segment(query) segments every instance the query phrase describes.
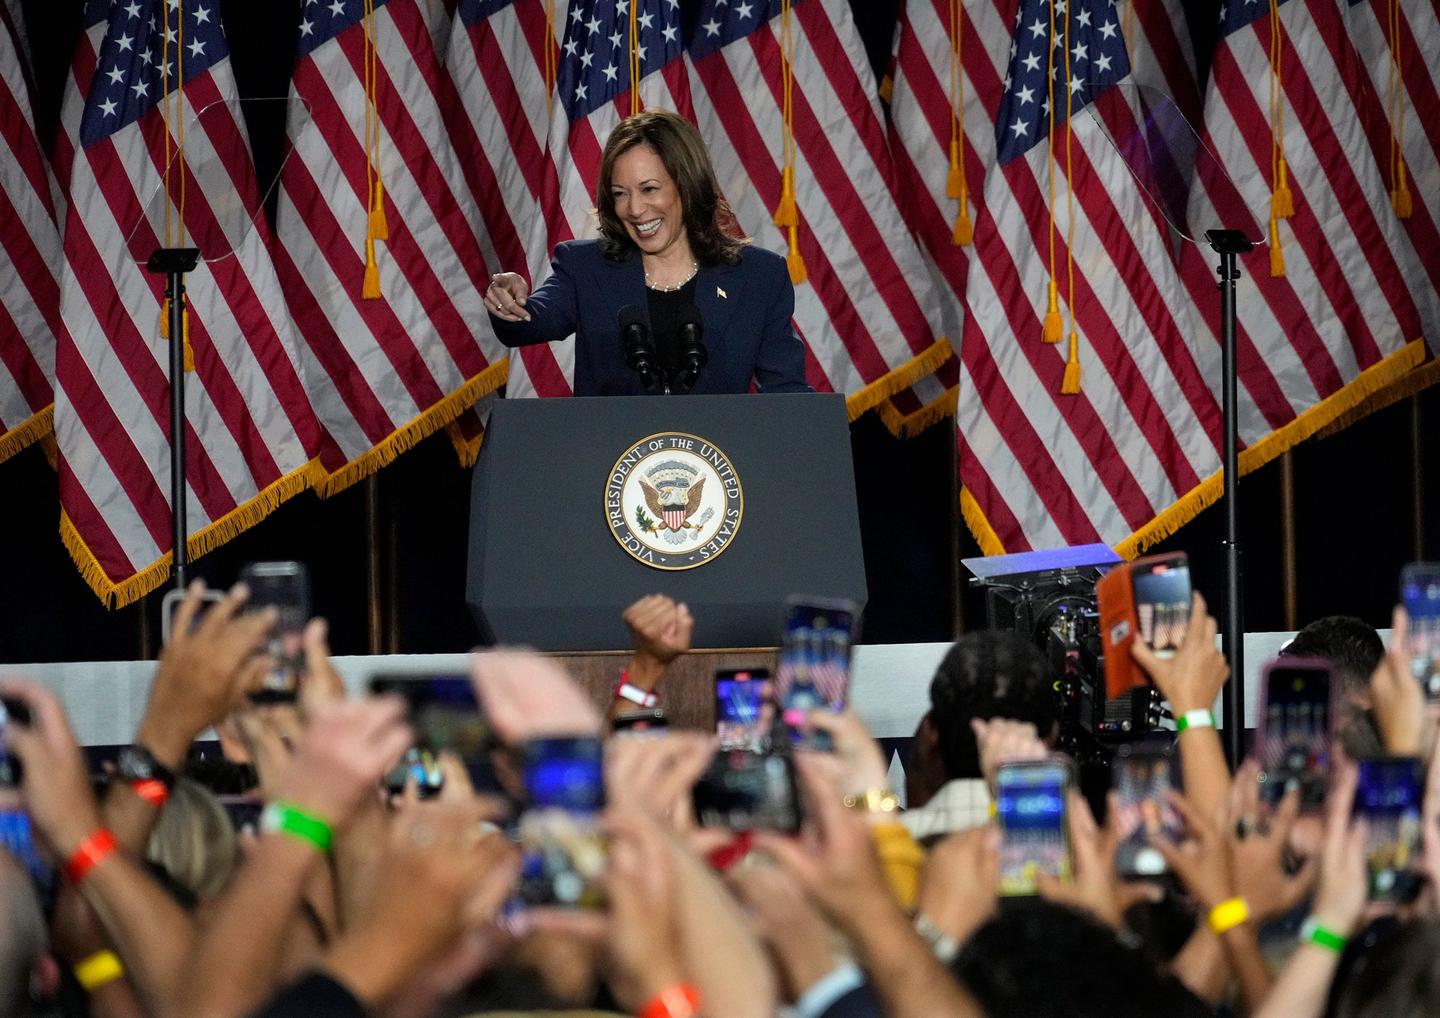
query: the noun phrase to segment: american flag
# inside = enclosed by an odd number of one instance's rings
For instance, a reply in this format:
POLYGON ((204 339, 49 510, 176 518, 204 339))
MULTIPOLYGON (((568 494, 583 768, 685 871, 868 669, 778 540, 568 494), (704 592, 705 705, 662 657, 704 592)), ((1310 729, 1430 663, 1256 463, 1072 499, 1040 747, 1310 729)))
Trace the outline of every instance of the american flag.
MULTIPOLYGON (((1440 290, 1440 127, 1440 4, 1440 0, 1424 0, 1403 4, 1388 0, 1351 0, 1348 24, 1358 54, 1368 72, 1368 82, 1378 102, 1384 105, 1383 115, 1362 121, 1388 191, 1397 191, 1402 180, 1409 197, 1407 214, 1400 222, 1417 252, 1429 252, 1421 261, 1431 289, 1440 290)), ((1440 330, 1433 323, 1427 334, 1435 351, 1440 352, 1440 330)))
POLYGON ((999 162, 987 174, 977 213, 968 282, 959 414, 962 498, 965 517, 987 553, 1098 541, 1117 545, 1193 490, 1218 466, 1219 407, 1209 387, 1219 357, 1189 337, 1190 302, 1179 282, 1165 226, 1140 195, 1118 153, 1083 109, 1130 70, 1118 10, 1103 0, 1074 0, 1053 10, 1042 0, 1025 0, 1015 9, 1013 26, 1004 23, 1001 3, 966 24, 978 30, 973 56, 967 46, 965 69, 988 117, 999 162), (1042 340, 1054 281, 1063 328, 1058 346, 1042 340), (1073 332, 1080 391, 1062 394, 1073 332), (1066 96, 1072 109, 1072 174, 1065 173, 1066 96), (1051 91, 1055 104, 1054 163, 1049 140, 1051 91), (1074 268, 1074 302, 1070 301, 1070 265, 1074 268), (1048 195, 1053 164, 1055 200, 1048 195))
MULTIPOLYGON (((1254 214, 1271 236, 1269 266, 1264 257, 1249 258, 1238 289, 1240 384, 1254 411, 1241 421, 1241 437, 1250 448, 1242 459, 1242 470, 1268 459, 1261 441, 1269 432, 1282 434, 1269 448, 1303 437, 1371 393, 1407 375, 1426 354, 1424 338, 1440 331, 1434 282, 1391 205, 1376 147, 1366 134, 1386 121, 1351 33, 1344 0, 1286 0, 1276 5, 1273 26, 1269 6, 1256 0, 1240 0, 1225 6, 1206 99, 1204 132, 1254 214), (1294 216, 1273 215, 1272 196, 1283 182, 1273 162, 1283 156, 1294 216), (1278 114, 1271 112, 1271 81, 1278 101, 1278 114), (1279 63, 1272 78, 1272 45, 1279 63)), ((1190 252, 1186 275, 1198 297, 1209 259, 1190 252)), ((1212 335, 1218 335, 1218 317, 1213 300, 1198 305, 1212 335)))
POLYGON ((734 208, 741 227, 763 247, 782 252, 788 249, 788 234, 772 222, 782 191, 785 92, 781 50, 787 53, 794 76, 791 97, 795 158, 794 178, 798 249, 809 278, 796 286, 795 326, 808 347, 807 377, 817 389, 848 393, 852 417, 885 402, 890 396, 930 376, 953 355, 943 330, 942 300, 900 210, 897 186, 872 73, 846 0, 807 0, 791 5, 780 0, 703 0, 689 53, 695 116, 714 161, 722 190, 734 208), (782 48, 787 7, 791 38, 782 48))
POLYGON ((70 134, 59 147, 70 207, 65 226, 54 428, 60 453, 61 536, 91 587, 105 600, 124 605, 162 582, 170 569, 168 340, 159 338, 163 282, 137 262, 164 243, 192 243, 220 261, 202 265, 187 277, 195 371, 186 378, 189 548, 196 556, 250 525, 311 483, 314 426, 281 290, 270 259, 267 234, 216 0, 119 0, 90 6, 61 125, 70 134), (183 124, 187 169, 165 182, 166 157, 177 149, 183 124), (183 72, 184 113, 175 109, 183 72), (171 234, 165 237, 165 208, 169 207, 171 234))
POLYGON ((55 336, 59 329, 59 290, 54 268, 59 259, 60 244, 50 170, 36 138, 28 60, 18 4, 0 1, 0 461, 51 431, 55 336))
POLYGON ((305 339, 307 381, 325 435, 320 458, 327 473, 322 492, 337 491, 385 464, 420 438, 448 423, 505 382, 506 354, 491 332, 482 299, 494 253, 463 162, 456 154, 440 110, 459 104, 434 41, 448 15, 442 7, 419 0, 307 0, 302 8, 288 132, 291 154, 281 171, 277 265, 298 330, 305 339), (378 136, 366 133, 372 117, 378 117, 378 136), (377 207, 383 211, 384 229, 374 228, 377 207))

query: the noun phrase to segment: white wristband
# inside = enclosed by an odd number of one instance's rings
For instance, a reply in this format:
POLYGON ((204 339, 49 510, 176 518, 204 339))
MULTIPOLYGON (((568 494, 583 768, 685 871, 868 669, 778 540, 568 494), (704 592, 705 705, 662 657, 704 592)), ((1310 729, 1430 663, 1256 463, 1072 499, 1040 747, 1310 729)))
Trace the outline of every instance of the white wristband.
POLYGON ((1212 712, 1207 709, 1193 709, 1176 718, 1176 732, 1183 732, 1189 729, 1200 728, 1215 728, 1215 720, 1212 712))
POLYGON ((617 698, 624 699, 646 708, 654 708, 658 702, 658 697, 655 693, 646 691, 628 682, 623 682, 616 687, 615 694, 617 698))

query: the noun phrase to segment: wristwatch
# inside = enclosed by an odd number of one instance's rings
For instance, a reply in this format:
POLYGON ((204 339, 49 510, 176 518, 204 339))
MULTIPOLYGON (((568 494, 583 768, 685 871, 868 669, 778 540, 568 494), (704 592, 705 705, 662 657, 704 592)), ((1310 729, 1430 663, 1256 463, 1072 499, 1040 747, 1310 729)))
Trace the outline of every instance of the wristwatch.
POLYGON ((138 743, 121 749, 117 761, 117 772, 122 779, 133 786, 148 782, 159 782, 164 788, 167 794, 173 790, 176 779, 175 774, 168 768, 159 762, 151 751, 143 745, 138 743))

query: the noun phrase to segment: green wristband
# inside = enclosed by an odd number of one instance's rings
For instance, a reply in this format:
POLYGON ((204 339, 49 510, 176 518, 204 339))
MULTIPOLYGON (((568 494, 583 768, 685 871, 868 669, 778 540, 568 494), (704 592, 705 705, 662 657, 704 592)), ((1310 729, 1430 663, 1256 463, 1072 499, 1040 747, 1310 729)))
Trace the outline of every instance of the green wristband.
POLYGON ((1312 917, 1306 920, 1300 931, 1301 940, 1318 945, 1339 954, 1344 952, 1348 943, 1347 937, 1321 925, 1312 917))
POLYGON ((1192 728, 1215 728, 1213 712, 1203 709, 1197 709, 1184 712, 1175 718, 1175 726, 1177 733, 1183 732, 1192 728))
POLYGON ((329 824, 289 804, 272 801, 262 812, 259 825, 261 833, 283 833, 313 845, 322 853, 329 852, 333 839, 333 830, 329 824))

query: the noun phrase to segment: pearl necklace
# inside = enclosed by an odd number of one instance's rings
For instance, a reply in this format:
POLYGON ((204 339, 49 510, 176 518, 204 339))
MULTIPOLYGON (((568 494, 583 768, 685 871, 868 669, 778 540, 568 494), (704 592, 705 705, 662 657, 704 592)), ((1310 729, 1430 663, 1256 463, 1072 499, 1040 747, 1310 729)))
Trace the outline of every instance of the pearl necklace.
POLYGON ((698 273, 698 262, 692 261, 691 271, 680 281, 672 285, 660 285, 653 282, 648 271, 643 274, 647 288, 658 292, 669 293, 678 291, 690 282, 698 273))

